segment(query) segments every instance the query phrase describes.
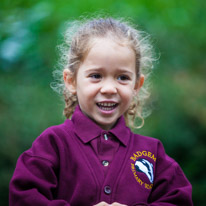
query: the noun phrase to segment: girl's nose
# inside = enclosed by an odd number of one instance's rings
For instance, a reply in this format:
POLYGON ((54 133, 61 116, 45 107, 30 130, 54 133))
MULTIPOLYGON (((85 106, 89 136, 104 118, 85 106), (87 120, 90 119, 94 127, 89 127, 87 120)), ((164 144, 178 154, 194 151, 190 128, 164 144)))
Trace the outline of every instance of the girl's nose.
POLYGON ((116 94, 117 92, 116 84, 112 81, 105 81, 102 86, 101 89, 100 93, 101 92, 103 94, 116 94))

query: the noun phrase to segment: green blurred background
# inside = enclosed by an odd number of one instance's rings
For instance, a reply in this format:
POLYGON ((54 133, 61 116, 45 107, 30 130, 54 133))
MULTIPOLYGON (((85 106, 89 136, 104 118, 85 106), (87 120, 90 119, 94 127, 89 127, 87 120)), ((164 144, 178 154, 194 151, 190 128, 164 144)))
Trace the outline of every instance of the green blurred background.
POLYGON ((0 206, 8 206, 8 185, 18 157, 23 151, 29 148, 37 136, 49 126, 62 123, 64 119, 62 112, 64 104, 59 95, 52 91, 49 84, 53 81, 52 74, 58 59, 56 47, 60 42, 66 21, 75 19, 82 15, 89 16, 95 12, 103 12, 112 16, 130 18, 143 30, 150 34, 156 51, 160 56, 153 75, 152 100, 153 114, 146 119, 144 128, 137 131, 141 134, 158 138, 163 142, 166 152, 179 163, 193 186, 193 200, 195 205, 201 206, 205 205, 206 185, 205 167, 206 149, 206 71, 206 60, 205 56, 206 48, 206 16, 205 11, 206 5, 205 0, 132 0, 123 1, 107 0, 103 1, 93 0, 55 0, 36 1, 28 0, 0 0, 0 7, 0 206))

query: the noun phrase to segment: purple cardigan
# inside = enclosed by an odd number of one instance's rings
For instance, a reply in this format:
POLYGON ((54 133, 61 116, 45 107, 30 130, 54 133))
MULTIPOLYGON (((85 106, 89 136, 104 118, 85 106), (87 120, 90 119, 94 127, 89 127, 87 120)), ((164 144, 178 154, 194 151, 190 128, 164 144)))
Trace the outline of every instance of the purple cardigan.
POLYGON ((19 158, 12 178, 10 184, 10 206, 23 206, 27 205, 32 206, 89 206, 104 201, 108 203, 117 202, 131 206, 138 205, 163 206, 169 205, 188 206, 193 205, 191 197, 192 188, 178 164, 171 158, 166 155, 163 147, 160 141, 156 139, 132 133, 126 126, 123 117, 121 117, 115 127, 109 131, 104 131, 82 113, 78 106, 71 120, 67 120, 61 125, 51 127, 44 131, 34 142, 31 148, 22 154, 19 158), (115 136, 120 142, 119 148, 115 154, 106 174, 104 176, 104 168, 97 155, 92 148, 90 143, 93 138, 100 137, 105 134, 115 136))

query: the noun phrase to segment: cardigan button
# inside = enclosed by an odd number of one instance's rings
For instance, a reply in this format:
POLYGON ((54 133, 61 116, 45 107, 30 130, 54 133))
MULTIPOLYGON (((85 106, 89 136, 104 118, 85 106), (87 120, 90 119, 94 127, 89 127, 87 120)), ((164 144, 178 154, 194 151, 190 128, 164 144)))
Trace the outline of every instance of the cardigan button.
POLYGON ((102 165, 106 167, 109 166, 109 162, 105 160, 103 160, 102 163, 102 165))
POLYGON ((109 139, 107 135, 108 134, 104 134, 104 139, 107 141, 109 139))
POLYGON ((110 193, 111 195, 111 187, 109 186, 105 186, 104 188, 104 192, 109 195, 110 193))

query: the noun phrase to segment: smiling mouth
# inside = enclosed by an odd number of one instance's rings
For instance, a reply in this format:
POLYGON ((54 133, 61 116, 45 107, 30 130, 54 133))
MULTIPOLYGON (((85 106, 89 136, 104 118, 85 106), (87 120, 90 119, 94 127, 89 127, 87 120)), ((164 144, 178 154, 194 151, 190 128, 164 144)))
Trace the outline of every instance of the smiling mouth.
POLYGON ((106 111, 110 111, 116 108, 118 104, 116 103, 102 102, 104 103, 97 103, 97 106, 102 110, 106 111))

